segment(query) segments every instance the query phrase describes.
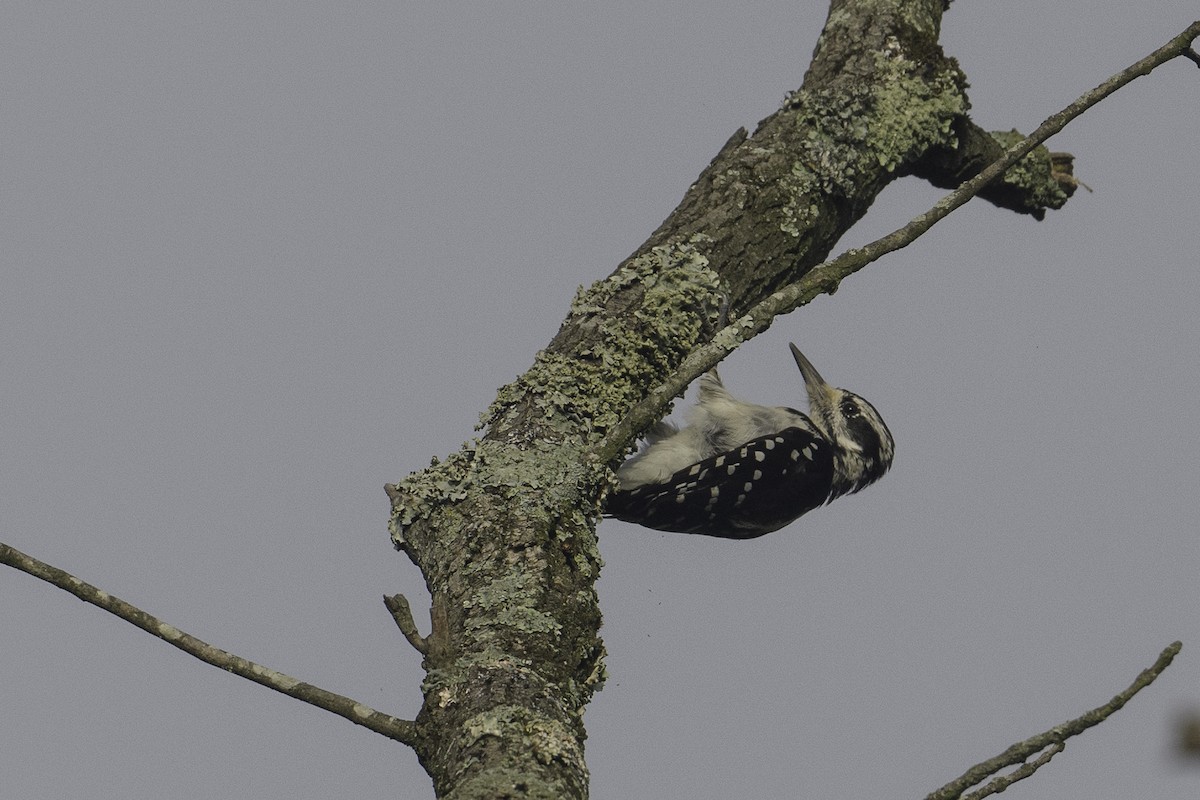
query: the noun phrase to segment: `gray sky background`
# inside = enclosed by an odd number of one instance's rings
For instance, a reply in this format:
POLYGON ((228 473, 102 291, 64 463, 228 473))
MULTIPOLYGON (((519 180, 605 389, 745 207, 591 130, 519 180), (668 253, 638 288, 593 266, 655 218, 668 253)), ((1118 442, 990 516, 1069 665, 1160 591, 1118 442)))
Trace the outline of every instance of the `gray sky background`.
MULTIPOLYGON (((37 3, 8 3, 0 13, 0 341, 0 537, 226 649, 403 717, 418 711, 420 660, 396 632, 379 596, 402 590, 424 607, 420 574, 389 546, 384 485, 459 447, 498 387, 522 372, 557 329, 576 287, 604 276, 657 226, 730 134, 770 114, 800 80, 825 15, 826 3, 37 3)), ((1200 548, 1196 519, 1200 326, 1196 325, 1200 71, 1182 59, 1113 96, 1051 142, 1077 156, 1077 174, 1093 188, 1041 224, 974 202, 911 247, 876 264, 731 356, 722 375, 746 400, 795 406, 804 394, 785 342, 795 340, 828 379, 870 398, 898 440, 895 470, 879 484, 760 541, 725 542, 602 523, 602 600, 611 679, 587 712, 594 798, 921 797, 980 759, 1109 699, 1177 637, 1186 649, 1158 684, 1101 727, 1086 734, 1011 797, 1197 797, 1200 769, 1173 760, 1168 736, 1177 709, 1200 702, 1200 548)), ((207 666, 27 575, 0 572, 0 770, 5 798, 422 798, 433 794, 411 751, 363 729, 207 666)), ((977 122, 1023 130, 1180 31, 1197 15, 1195 0, 1148 3, 958 1, 945 18, 943 42, 968 73, 977 122)), ((908 179, 891 187, 845 244, 860 244, 906 221, 942 194, 908 179)))

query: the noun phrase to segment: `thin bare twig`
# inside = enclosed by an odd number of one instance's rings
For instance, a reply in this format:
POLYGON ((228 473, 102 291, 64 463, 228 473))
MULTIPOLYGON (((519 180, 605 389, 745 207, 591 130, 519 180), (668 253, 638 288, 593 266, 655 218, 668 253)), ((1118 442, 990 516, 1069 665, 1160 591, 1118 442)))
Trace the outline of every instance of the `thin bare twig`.
POLYGON ((136 626, 202 661, 302 701, 331 712, 389 738, 413 746, 417 739, 415 723, 383 713, 344 696, 333 693, 217 648, 158 619, 146 612, 58 568, 40 561, 4 543, 0 543, 0 562, 47 582, 136 626))
MULTIPOLYGON (((1018 764, 1048 748, 1057 748, 998 780, 1005 780, 1017 775, 1009 783, 1029 776, 1062 749, 1061 745, 1068 739, 1102 722, 1122 707, 1135 695, 1154 681, 1171 663, 1182 647, 1182 642, 1176 641, 1164 649, 1154 664, 1140 674, 1129 687, 1115 696, 1107 703, 1088 712, 1077 718, 1060 724, 1044 732, 1014 744, 998 755, 974 766, 958 778, 927 796, 926 800, 956 800, 967 790, 1008 767, 1018 764)), ((1009 784, 994 790, 999 792, 1009 784)), ((977 793, 971 797, 987 795, 977 793)))
POLYGON ((693 380, 713 367, 742 343, 767 330, 778 315, 789 313, 821 294, 834 294, 842 280, 886 254, 907 246, 938 222, 970 200, 986 185, 1000 176, 1018 161, 1081 114, 1124 86, 1176 57, 1194 57, 1190 44, 1200 35, 1199 20, 1160 48, 1081 96, 1065 108, 1049 117, 1030 135, 1005 151, 1004 155, 902 227, 861 248, 853 248, 813 268, 799 280, 772 294, 716 334, 710 342, 698 348, 682 361, 677 370, 640 400, 591 452, 602 462, 612 461, 623 453, 633 435, 658 419, 667 404, 682 393, 693 380))

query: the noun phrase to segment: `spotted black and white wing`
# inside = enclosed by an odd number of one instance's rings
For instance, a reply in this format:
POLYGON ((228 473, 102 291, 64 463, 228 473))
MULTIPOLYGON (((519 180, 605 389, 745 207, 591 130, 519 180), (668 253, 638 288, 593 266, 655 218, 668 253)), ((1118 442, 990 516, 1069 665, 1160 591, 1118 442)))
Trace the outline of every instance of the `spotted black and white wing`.
POLYGON ((750 539, 781 528, 829 499, 833 479, 834 463, 831 445, 813 432, 797 427, 790 428, 764 436, 675 472, 666 482, 639 486, 610 494, 605 512, 614 517, 659 530, 691 533, 733 539, 750 539))

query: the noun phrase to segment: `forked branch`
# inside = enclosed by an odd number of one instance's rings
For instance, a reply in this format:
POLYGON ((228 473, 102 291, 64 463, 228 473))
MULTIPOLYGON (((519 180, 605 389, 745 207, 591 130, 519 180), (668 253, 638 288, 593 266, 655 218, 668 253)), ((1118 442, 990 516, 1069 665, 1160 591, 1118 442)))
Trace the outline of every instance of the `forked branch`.
POLYGON ((1171 663, 1182 647, 1182 642, 1176 641, 1163 650, 1155 663, 1139 675, 1130 686, 1103 705, 1084 714, 1011 746, 999 755, 973 766, 958 778, 927 796, 926 800, 974 800, 1002 791, 1013 783, 1031 775, 1064 748, 1066 740, 1102 722, 1126 704, 1133 696, 1153 682, 1171 663), (963 792, 989 778, 993 779, 975 792, 964 797, 963 792), (999 771, 1019 764, 1018 769, 1004 775, 996 775, 999 771), (1040 752, 1039 757, 1029 763, 1025 761, 1040 752))

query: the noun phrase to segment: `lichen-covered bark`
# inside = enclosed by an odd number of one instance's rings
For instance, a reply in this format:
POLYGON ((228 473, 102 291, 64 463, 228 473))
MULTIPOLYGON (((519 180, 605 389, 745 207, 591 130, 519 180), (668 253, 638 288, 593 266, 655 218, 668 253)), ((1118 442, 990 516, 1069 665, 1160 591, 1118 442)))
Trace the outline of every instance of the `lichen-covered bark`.
MULTIPOLYGON (((982 189, 978 196, 1004 208, 1027 214, 1040 221, 1044 218, 1045 210, 1060 208, 1073 193, 1077 182, 1071 177, 1073 157, 1064 153, 1051 153, 1044 147, 1039 147, 1007 171, 1003 177, 982 189)), ((910 173, 940 188, 954 189, 1001 156, 1006 148, 1025 138, 1018 131, 985 132, 968 119, 962 118, 955 123, 954 147, 934 146, 910 166, 910 173)))
POLYGON ((587 456, 587 446, 599 439, 638 395, 630 380, 612 380, 612 375, 637 376, 644 383, 679 360, 706 329, 704 310, 720 292, 717 277, 692 245, 652 248, 576 298, 563 331, 602 333, 603 345, 578 345, 569 354, 546 349, 526 374, 503 389, 484 419, 487 435, 393 489, 393 539, 421 569, 433 598, 433 630, 429 638, 418 754, 432 777, 439 798, 578 798, 587 796, 587 772, 583 756, 583 709, 604 678, 599 609, 594 587, 601 563, 594 531, 601 488, 611 479, 607 465, 587 456), (619 319, 603 312, 617 302, 624 305, 619 319))
MULTIPOLYGON (((752 133, 736 133, 647 242, 608 277, 577 294, 561 329, 521 378, 503 389, 483 418, 484 437, 392 488, 392 537, 424 574, 434 605, 417 750, 440 798, 582 798, 588 795, 581 714, 605 676, 595 584, 601 563, 595 533, 600 498, 613 476, 590 452, 635 401, 712 334, 724 312, 733 316, 817 265, 888 183, 903 174, 961 175, 973 169, 960 147, 965 132, 977 133, 967 117, 966 79, 937 43, 944 0, 843 0, 834 3, 802 87, 752 133)), ((1030 213, 1066 200, 1047 163, 1039 172, 1036 157, 993 201, 1030 213)))

